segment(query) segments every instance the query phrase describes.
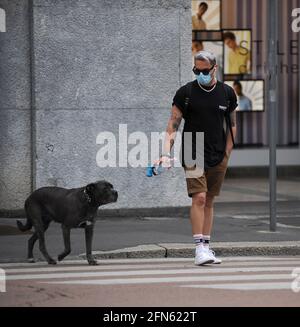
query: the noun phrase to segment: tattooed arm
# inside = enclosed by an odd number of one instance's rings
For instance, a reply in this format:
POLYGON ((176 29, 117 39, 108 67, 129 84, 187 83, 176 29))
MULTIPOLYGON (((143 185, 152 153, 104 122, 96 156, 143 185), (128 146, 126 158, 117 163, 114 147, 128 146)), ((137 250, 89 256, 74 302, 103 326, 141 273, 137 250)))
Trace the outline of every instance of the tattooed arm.
POLYGON ((164 153, 170 153, 173 146, 175 142, 176 134, 182 120, 182 112, 174 105, 172 108, 171 112, 171 116, 168 122, 167 128, 166 131, 166 135, 164 145, 164 153))
MULTIPOLYGON (((230 113, 230 117, 232 129, 234 140, 236 136, 237 127, 236 129, 236 111, 234 111, 230 113)), ((227 155, 230 155, 231 151, 232 151, 233 145, 231 134, 230 131, 227 136, 226 151, 227 155)))

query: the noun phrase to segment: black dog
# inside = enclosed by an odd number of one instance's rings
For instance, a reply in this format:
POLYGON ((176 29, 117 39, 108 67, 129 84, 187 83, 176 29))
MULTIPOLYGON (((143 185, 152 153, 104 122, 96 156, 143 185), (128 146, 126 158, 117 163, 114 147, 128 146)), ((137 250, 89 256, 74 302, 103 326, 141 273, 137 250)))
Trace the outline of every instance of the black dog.
POLYGON ((56 222, 61 223, 65 249, 58 257, 59 261, 63 260, 71 251, 70 240, 70 228, 85 228, 86 248, 86 254, 89 265, 96 265, 97 263, 92 254, 92 244, 93 230, 98 207, 109 203, 116 202, 119 194, 114 190, 112 185, 104 180, 90 184, 85 187, 73 189, 68 189, 56 187, 43 187, 33 192, 25 201, 25 208, 27 220, 25 226, 19 221, 17 221, 18 228, 22 231, 30 230, 33 226, 35 231, 28 241, 28 258, 29 262, 34 262, 33 253, 33 248, 36 241, 39 240, 39 248, 42 253, 49 264, 56 264, 55 260, 51 258, 46 249, 44 234, 52 220, 56 222))

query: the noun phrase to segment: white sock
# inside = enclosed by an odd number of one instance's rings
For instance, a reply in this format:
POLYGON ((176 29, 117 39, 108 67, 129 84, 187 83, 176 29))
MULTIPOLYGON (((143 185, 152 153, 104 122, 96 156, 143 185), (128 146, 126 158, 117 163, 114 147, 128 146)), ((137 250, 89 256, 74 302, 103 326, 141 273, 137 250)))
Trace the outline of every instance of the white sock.
POLYGON ((203 246, 203 235, 201 234, 195 234, 197 235, 193 235, 194 241, 197 249, 198 248, 202 248, 203 246))
POLYGON ((203 235, 203 246, 208 249, 210 244, 210 235, 203 235))

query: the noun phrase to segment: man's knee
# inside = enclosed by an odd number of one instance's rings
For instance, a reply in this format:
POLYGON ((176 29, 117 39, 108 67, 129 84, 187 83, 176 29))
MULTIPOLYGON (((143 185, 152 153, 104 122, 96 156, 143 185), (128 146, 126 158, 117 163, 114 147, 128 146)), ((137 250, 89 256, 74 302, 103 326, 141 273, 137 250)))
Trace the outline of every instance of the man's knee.
POLYGON ((214 202, 214 196, 211 196, 207 195, 206 198, 205 207, 208 208, 213 208, 214 202))
POLYGON ((206 193, 197 193, 193 195, 192 200, 192 204, 198 206, 202 208, 204 208, 206 204, 206 193))

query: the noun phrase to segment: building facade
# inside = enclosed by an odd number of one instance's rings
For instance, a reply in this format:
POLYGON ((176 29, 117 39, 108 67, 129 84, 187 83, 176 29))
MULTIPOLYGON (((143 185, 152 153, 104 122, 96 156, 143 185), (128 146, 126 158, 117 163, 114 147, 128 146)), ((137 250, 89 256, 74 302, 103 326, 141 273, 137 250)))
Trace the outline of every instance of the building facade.
MULTIPOLYGON (((191 71, 192 11, 192 0, 154 0, 150 1, 128 0, 113 1, 105 0, 0 0, 0 7, 5 13, 5 32, 0 32, 0 113, 0 209, 11 210, 22 208, 25 199, 33 189, 47 185, 67 187, 78 187, 103 178, 112 182, 121 195, 117 204, 110 207, 119 208, 182 206, 189 204, 183 172, 178 170, 157 178, 146 178, 145 168, 122 167, 100 168, 95 161, 100 147, 96 137, 105 130, 118 135, 120 124, 127 124, 127 132, 143 131, 147 136, 152 132, 161 132, 165 130, 173 97, 177 89, 193 78, 191 71)), ((293 21, 292 10, 300 6, 300 0, 280 1, 278 53, 280 65, 279 81, 278 166, 300 166, 299 129, 299 33, 293 32, 291 26, 293 21)), ((268 56, 268 0, 222 0, 220 8, 220 30, 252 30, 252 63, 251 80, 264 80, 268 77, 264 69, 268 56)), ((268 130, 267 101, 267 86, 263 92, 265 107, 263 112, 238 113, 238 142, 240 146, 233 152, 230 163, 231 167, 268 167, 268 130)))

